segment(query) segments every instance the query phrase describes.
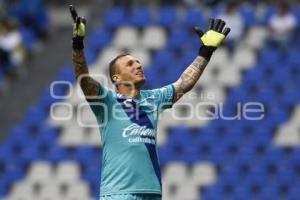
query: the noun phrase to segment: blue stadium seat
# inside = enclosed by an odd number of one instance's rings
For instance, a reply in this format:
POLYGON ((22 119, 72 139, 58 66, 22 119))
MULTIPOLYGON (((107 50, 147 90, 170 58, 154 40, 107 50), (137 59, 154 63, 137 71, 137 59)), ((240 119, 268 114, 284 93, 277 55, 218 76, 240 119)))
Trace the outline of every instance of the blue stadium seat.
POLYGON ((36 44, 37 40, 37 37, 32 29, 31 29, 23 26, 19 28, 20 34, 21 32, 22 40, 23 44, 26 49, 30 51, 33 50, 34 44, 36 44))
MULTIPOLYGON (((90 176, 97 174, 100 174, 101 168, 101 159, 98 159, 102 157, 97 158, 99 157, 91 157, 90 160, 89 160, 85 163, 83 163, 83 166, 84 176, 87 176, 87 178, 90 176)), ((91 180, 95 180, 91 177, 89 177, 93 179, 91 180)))
POLYGON ((88 66, 92 65, 96 60, 98 56, 98 53, 95 51, 91 49, 87 48, 86 47, 85 52, 86 62, 88 66))
POLYGON ((287 198, 287 199, 292 200, 297 200, 299 198, 300 194, 300 189, 299 191, 300 186, 300 182, 299 181, 295 183, 290 189, 289 194, 287 198))
POLYGON ((14 166, 16 167, 11 168, 13 167, 7 169, 4 175, 4 177, 2 177, 8 185, 10 185, 17 181, 22 179, 23 178, 24 178, 25 173, 24 169, 19 166, 14 166))
POLYGON ((151 24, 152 22, 150 10, 146 7, 140 6, 142 7, 138 7, 134 8, 132 12, 131 13, 129 20, 132 25, 138 27, 138 28, 142 28, 151 24))
POLYGON ((167 45, 168 48, 173 49, 183 49, 189 44, 188 40, 190 40, 189 36, 189 32, 187 30, 183 29, 173 29, 170 34, 167 45))
POLYGON ((57 127, 52 126, 48 125, 44 125, 46 126, 41 127, 39 130, 38 134, 36 138, 38 143, 43 142, 41 143, 48 141, 50 143, 54 142, 57 138, 57 137, 59 134, 60 129, 57 127))
POLYGON ((49 109, 50 107, 53 103, 58 101, 58 99, 53 98, 50 91, 51 91, 50 87, 45 87, 45 89, 44 89, 40 98, 40 105, 45 109, 49 109))
POLYGON ((24 122, 25 126, 26 126, 31 129, 34 128, 35 131, 45 120, 48 116, 48 112, 47 114, 42 107, 38 105, 34 105, 29 108, 28 109, 26 112, 24 122))
POLYGON ((262 14, 260 19, 259 17, 260 24, 265 25, 263 26, 268 26, 270 18, 276 13, 276 9, 275 6, 271 6, 271 5, 267 7, 266 8, 266 9, 263 16, 262 14))
POLYGON ((110 44, 111 40, 112 36, 111 38, 112 33, 109 33, 111 32, 103 28, 99 30, 97 30, 93 32, 88 36, 86 44, 87 44, 87 48, 92 49, 90 50, 95 51, 97 52, 103 48, 107 47, 110 44))
POLYGON ((99 196, 99 192, 100 184, 101 176, 100 178, 101 172, 100 174, 101 166, 99 160, 99 158, 95 159, 93 160, 95 161, 86 163, 86 166, 84 170, 82 175, 82 179, 86 181, 90 184, 92 191, 92 193, 91 193, 93 197, 97 197, 99 196), (94 175, 97 174, 97 176, 94 175))
POLYGON ((127 23, 126 19, 127 19, 126 15, 126 11, 125 8, 121 7, 114 7, 107 11, 104 17, 103 18, 103 24, 108 28, 113 28, 113 29, 118 27, 127 23))
POLYGON ((224 6, 218 5, 216 5, 212 7, 210 11, 211 12, 211 16, 214 18, 218 17, 220 15, 223 13, 224 13, 224 6))
MULTIPOLYGON (((295 104, 299 103, 300 96, 296 89, 293 90, 287 91, 286 90, 284 95, 280 97, 280 99, 283 104, 286 107, 293 105, 297 105, 295 104)), ((296 87, 300 88, 297 86, 296 86, 296 87)))
POLYGON ((181 70, 183 71, 183 70, 193 62, 196 57, 198 52, 193 49, 189 50, 183 51, 183 53, 180 59, 181 70))
POLYGON ((214 184, 215 185, 210 186, 206 188, 205 187, 205 192, 200 196, 202 197, 198 199, 200 200, 217 200, 222 199, 225 197, 222 194, 222 190, 218 185, 214 184))
POLYGON ((299 28, 300 24, 300 9, 299 4, 298 6, 294 6, 291 8, 292 12, 295 16, 297 20, 298 26, 299 28))
POLYGON ((48 153, 48 156, 47 154, 46 159, 50 161, 51 162, 56 163, 61 162, 61 161, 70 159, 70 157, 69 153, 66 148, 62 147, 57 145, 58 146, 53 146, 48 153))
POLYGON ((198 27, 204 28, 206 27, 207 21, 204 15, 203 14, 204 12, 198 8, 191 8, 186 11, 184 19, 182 23, 189 28, 193 28, 195 26, 200 26, 198 27))
POLYGON ((0 162, 3 163, 1 162, 6 163, 4 162, 8 161, 13 158, 13 153, 12 149, 11 144, 10 142, 6 140, 3 144, 0 145, 0 162))
POLYGON ((90 146, 80 146, 75 149, 74 155, 74 159, 83 165, 86 163, 88 163, 90 160, 95 159, 96 155, 95 157, 96 152, 95 148, 94 148, 90 146))
POLYGON ((41 157, 38 146, 36 143, 32 142, 30 143, 25 144, 27 145, 23 145, 18 155, 18 159, 22 160, 23 163, 29 163, 35 160, 37 160, 41 158, 41 157))
POLYGON ((166 28, 170 28, 169 29, 176 26, 177 18, 177 14, 175 6, 165 6, 160 9, 158 19, 156 20, 158 24, 166 28))
POLYGON ((265 49, 261 50, 260 57, 258 62, 262 64, 263 65, 271 65, 276 66, 281 61, 282 57, 278 49, 272 48, 273 49, 268 48, 270 49, 265 49))
POLYGON ((298 67, 300 63, 300 59, 298 53, 299 55, 299 51, 300 49, 298 48, 294 48, 296 49, 290 49, 292 50, 288 52, 290 53, 288 53, 286 61, 288 62, 286 64, 287 66, 292 65, 290 66, 294 65, 298 65, 298 67))
MULTIPOLYGON (((68 64, 66 65, 61 67, 61 69, 58 73, 57 77, 56 78, 57 81, 66 81, 70 83, 71 84, 75 82, 74 70, 72 64, 68 64)), ((54 91, 56 95, 65 95, 68 91, 68 87, 70 87, 66 84, 61 84, 54 86, 60 88, 55 88, 55 91, 54 91), (59 89, 58 94, 56 94, 56 89, 59 89)))
POLYGON ((168 68, 173 65, 170 64, 173 63, 175 59, 175 56, 173 51, 170 51, 170 49, 162 49, 157 51, 156 51, 153 56, 152 61, 154 67, 159 69, 164 68, 168 68))
POLYGON ((9 190, 9 186, 7 182, 4 178, 0 178, 0 197, 4 197, 8 192, 9 190))
POLYGON ((221 178, 223 179, 218 180, 216 184, 217 188, 218 186, 220 191, 221 189, 221 196, 223 196, 226 200, 226 198, 231 199, 232 197, 236 192, 236 188, 235 186, 239 184, 239 177, 237 176, 225 176, 221 178))
POLYGON ((239 9, 239 11, 242 17, 243 17, 243 21, 244 21, 246 26, 251 27, 249 26, 253 26, 257 24, 256 13, 256 11, 253 6, 249 4, 244 4, 246 5, 242 5, 239 9))
POLYGON ((49 150, 49 149, 53 147, 57 141, 57 138, 59 134, 59 129, 55 127, 43 126, 45 127, 41 127, 41 129, 39 129, 38 133, 35 139, 35 140, 37 144, 39 149, 39 153, 42 155, 46 154, 49 150))

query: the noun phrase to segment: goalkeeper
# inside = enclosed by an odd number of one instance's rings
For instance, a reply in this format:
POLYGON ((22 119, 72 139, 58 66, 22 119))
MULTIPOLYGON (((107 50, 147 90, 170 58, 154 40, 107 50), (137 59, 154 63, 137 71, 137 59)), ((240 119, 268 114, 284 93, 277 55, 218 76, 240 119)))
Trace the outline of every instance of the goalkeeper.
POLYGON ((115 91, 108 90, 105 86, 93 79, 89 74, 84 54, 85 19, 78 16, 73 6, 69 6, 74 22, 72 59, 76 77, 87 100, 96 117, 98 123, 104 125, 99 128, 101 135, 103 148, 102 167, 101 173, 100 200, 161 200, 162 189, 160 168, 156 148, 157 124, 159 114, 165 109, 169 108, 186 93, 192 89, 200 77, 211 57, 213 53, 221 44, 231 29, 225 27, 225 22, 220 19, 210 19, 209 24, 209 29, 205 34, 196 26, 195 31, 202 43, 199 49, 199 54, 191 64, 186 69, 176 82, 158 89, 148 90, 140 90, 146 79, 144 75, 143 68, 139 60, 133 56, 128 54, 122 54, 117 56, 110 62, 109 66, 110 78, 116 87, 115 91))

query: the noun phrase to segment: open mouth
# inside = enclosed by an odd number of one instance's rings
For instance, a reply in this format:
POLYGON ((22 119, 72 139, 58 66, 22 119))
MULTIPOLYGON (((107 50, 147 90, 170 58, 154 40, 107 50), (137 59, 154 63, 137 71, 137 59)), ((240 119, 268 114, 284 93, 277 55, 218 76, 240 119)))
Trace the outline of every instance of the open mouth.
POLYGON ((142 75, 144 75, 143 71, 139 71, 135 74, 138 75, 144 76, 142 75))

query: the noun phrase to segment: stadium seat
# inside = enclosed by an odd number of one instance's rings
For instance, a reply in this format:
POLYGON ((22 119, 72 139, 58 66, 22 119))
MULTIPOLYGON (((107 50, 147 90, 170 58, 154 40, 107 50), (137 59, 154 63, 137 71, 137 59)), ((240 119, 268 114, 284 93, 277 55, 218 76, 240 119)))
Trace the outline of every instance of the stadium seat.
POLYGON ((76 183, 78 184, 73 184, 71 185, 67 194, 65 198, 65 199, 70 200, 89 200, 90 198, 90 192, 87 184, 83 183, 76 183))
POLYGON ((65 149, 67 148, 62 147, 55 145, 57 146, 53 146, 48 153, 47 157, 45 158, 51 162, 56 163, 60 162, 69 158, 69 154, 67 150, 65 149))
POLYGON ((137 47, 140 43, 140 36, 136 28, 132 26, 124 26, 117 29, 114 38, 113 43, 116 47, 120 48, 124 48, 124 49, 128 48, 132 48, 137 47), (126 40, 123 39, 126 38, 126 40))
POLYGON ((53 168, 51 164, 51 163, 44 161, 38 161, 40 162, 35 162, 31 165, 27 174, 27 179, 29 183, 35 183, 44 184, 53 179, 53 168))
POLYGON ((106 27, 111 28, 113 29, 125 24, 126 22, 127 24, 126 17, 126 10, 122 7, 115 7, 106 12, 106 13, 103 19, 103 22, 106 27))
POLYGON ((195 184, 195 185, 202 186, 210 185, 214 183, 216 179, 216 172, 213 165, 211 163, 207 162, 208 163, 202 162, 200 163, 196 163, 193 168, 192 171, 191 178, 192 176, 192 182, 196 183, 195 184))
POLYGON ((243 17, 243 21, 244 21, 246 26, 248 27, 253 26, 258 24, 258 22, 256 18, 256 12, 252 5, 249 4, 246 4, 242 5, 239 9, 239 11, 242 17, 243 17))
POLYGON ((177 14, 175 6, 166 6, 161 8, 158 15, 158 19, 156 19, 157 24, 161 26, 169 29, 176 26, 177 18, 177 14))
POLYGON ((150 10, 146 7, 137 7, 133 9, 133 10, 130 14, 129 18, 130 24, 134 26, 139 28, 143 28, 151 24, 152 21, 151 14, 150 10))
POLYGON ((245 39, 245 43, 249 48, 256 49, 262 49, 264 42, 268 35, 267 30, 263 27, 259 26, 255 26, 249 30, 245 39))
POLYGON ((54 181, 49 181, 41 187, 40 196, 39 194, 38 198, 44 200, 51 199, 62 199, 63 195, 62 194, 62 190, 61 192, 62 187, 58 185, 58 183, 54 181))
POLYGON ((59 139, 59 143, 63 145, 70 146, 78 145, 83 144, 85 139, 84 136, 83 131, 83 127, 79 126, 80 125, 76 123, 78 122, 74 120, 69 121, 68 126, 67 126, 63 129, 61 133, 61 137, 59 139))
MULTIPOLYGON (((166 33, 163 28, 162 28, 158 26, 149 26, 145 27, 142 33, 141 40, 141 45, 146 48, 149 49, 158 49, 162 48, 165 44, 167 39, 166 34, 166 33)), ((150 62, 145 62, 148 63, 150 62)), ((135 55, 134 53, 133 55, 135 55)))
POLYGON ((188 43, 187 41, 189 40, 189 32, 187 30, 183 29, 173 29, 171 32, 170 37, 168 39, 167 47, 173 49, 181 49, 185 47, 188 43))
POLYGON ((193 28, 195 26, 200 26, 202 28, 207 27, 206 25, 207 23, 205 18, 203 14, 199 9, 195 8, 191 8, 186 10, 184 18, 182 24, 183 24, 188 28, 193 28))
MULTIPOLYGON (((138 59, 141 63, 141 64, 144 69, 147 68, 147 67, 150 63, 150 57, 151 57, 149 52, 146 49, 142 48, 136 48, 131 50, 130 51, 131 55, 138 59)), ((153 41, 152 39, 152 44, 154 44, 155 45, 153 41)))
POLYGON ((87 39, 87 48, 92 49, 90 50, 95 51, 97 52, 108 46, 108 44, 110 44, 112 37, 111 39, 111 35, 112 33, 110 31, 103 28, 103 29, 98 30, 91 33, 87 39))
POLYGON ((37 41, 37 37, 33 30, 24 26, 23 26, 19 28, 19 30, 22 36, 22 41, 24 45, 25 48, 30 51, 33 50, 34 46, 34 43, 35 45, 37 41))
POLYGON ((83 165, 83 164, 87 162, 95 156, 95 149, 93 147, 89 146, 80 146, 75 149, 74 155, 74 159, 83 165))
POLYGON ((59 183, 64 184, 68 184, 69 185, 78 181, 79 181, 80 175, 80 169, 76 162, 70 161, 66 161, 58 164, 56 171, 56 179, 58 182, 59 183))

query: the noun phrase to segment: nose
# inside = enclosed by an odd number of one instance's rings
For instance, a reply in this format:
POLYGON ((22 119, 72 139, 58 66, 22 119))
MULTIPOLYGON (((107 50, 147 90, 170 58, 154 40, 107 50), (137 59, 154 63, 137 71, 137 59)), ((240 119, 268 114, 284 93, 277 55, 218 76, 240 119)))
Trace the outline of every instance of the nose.
POLYGON ((137 67, 138 70, 141 70, 142 68, 143 67, 139 64, 137 67))

